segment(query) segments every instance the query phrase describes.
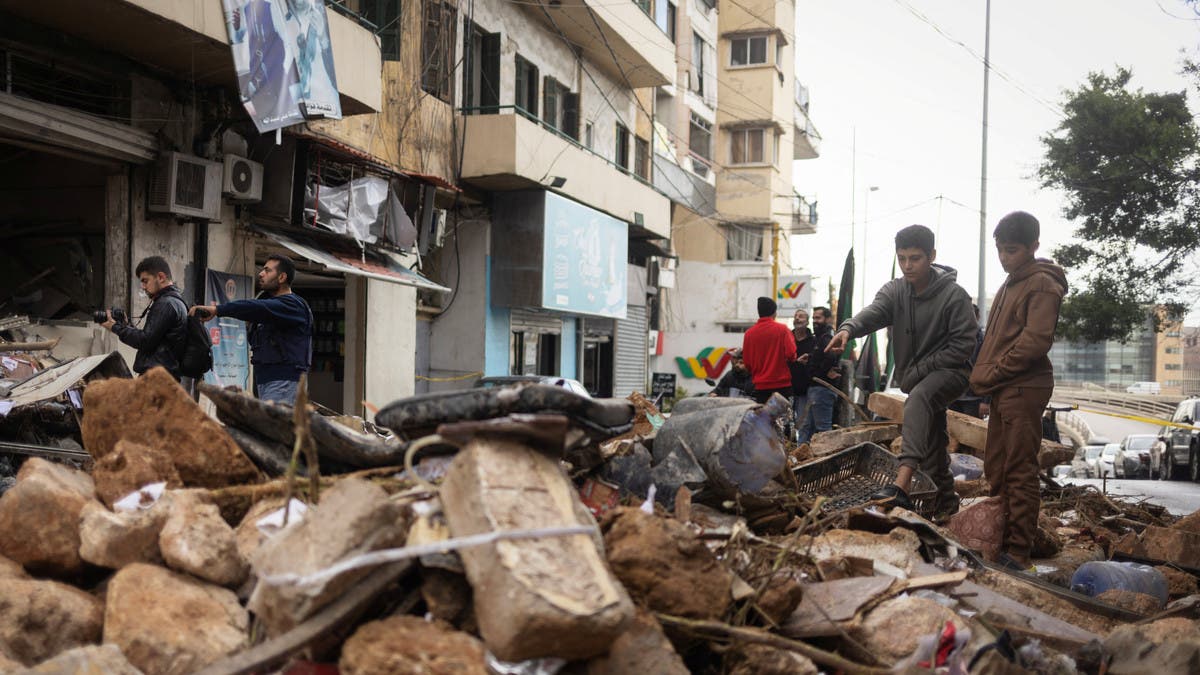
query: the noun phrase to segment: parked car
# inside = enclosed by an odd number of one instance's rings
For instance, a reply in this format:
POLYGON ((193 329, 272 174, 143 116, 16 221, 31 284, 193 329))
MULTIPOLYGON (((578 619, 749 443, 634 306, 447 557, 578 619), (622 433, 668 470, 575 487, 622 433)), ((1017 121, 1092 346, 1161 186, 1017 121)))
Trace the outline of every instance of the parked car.
POLYGON ((1126 437, 1120 444, 1121 449, 1114 464, 1119 465, 1118 474, 1126 478, 1149 478, 1153 476, 1151 460, 1151 449, 1158 439, 1157 435, 1149 434, 1134 434, 1126 437))
POLYGON ((1084 447, 1077 451, 1077 458, 1087 464, 1087 475, 1084 477, 1093 478, 1100 477, 1099 459, 1104 447, 1111 442, 1108 438, 1100 436, 1093 436, 1084 447))
POLYGON ((1098 473, 1098 477, 1117 477, 1116 470, 1115 460, 1120 450, 1120 444, 1116 443, 1109 443, 1104 446, 1097 463, 1098 473))
POLYGON ((490 376, 481 378, 474 383, 474 388, 480 388, 499 387, 522 383, 535 383, 561 387, 585 397, 591 398, 590 394, 584 386, 576 380, 557 376, 529 375, 514 375, 512 376, 490 376))
MULTIPOLYGON (((1167 450, 1169 461, 1161 464, 1169 464, 1169 471, 1162 472, 1170 479, 1189 479, 1193 481, 1200 481, 1200 430, 1172 426, 1164 427, 1160 434, 1168 437, 1167 450)), ((1189 398, 1179 403, 1171 419, 1173 423, 1194 426, 1200 418, 1200 398, 1189 398)))

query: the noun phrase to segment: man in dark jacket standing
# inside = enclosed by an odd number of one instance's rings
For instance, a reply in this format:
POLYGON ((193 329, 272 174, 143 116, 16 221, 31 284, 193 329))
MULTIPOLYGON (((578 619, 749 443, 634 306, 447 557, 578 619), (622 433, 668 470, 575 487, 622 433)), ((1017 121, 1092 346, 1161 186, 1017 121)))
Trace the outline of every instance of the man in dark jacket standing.
MULTIPOLYGON (((811 378, 819 378, 834 385, 841 376, 838 367, 841 352, 829 352, 825 350, 832 338, 832 312, 827 307, 816 307, 813 312, 814 324, 813 346, 810 359, 807 365, 811 378)), ((810 380, 808 394, 807 413, 795 422, 799 431, 797 439, 798 444, 809 442, 815 433, 831 430, 836 397, 835 393, 821 384, 810 380)))
POLYGON ((263 297, 249 300, 239 300, 221 304, 193 307, 191 311, 205 318, 213 316, 226 316, 250 322, 249 337, 258 395, 260 399, 293 405, 297 394, 300 375, 310 369, 312 352, 313 318, 310 308, 304 299, 292 292, 291 287, 296 271, 294 263, 285 255, 269 255, 258 275, 258 281, 263 297))
POLYGON ((946 409, 966 388, 977 327, 968 293, 956 283, 956 270, 934 263, 936 256, 934 233, 923 225, 913 225, 900 230, 895 237, 896 256, 904 277, 886 283, 871 304, 841 325, 825 350, 840 353, 848 341, 890 326, 896 373, 902 390, 909 395, 904 404, 900 466, 895 481, 872 497, 886 505, 911 508, 908 491, 913 475, 918 467, 931 477, 937 487, 934 519, 944 519, 958 511, 959 501, 949 467, 946 409))
POLYGON ((142 289, 151 301, 144 314, 146 320, 141 330, 130 323, 117 323, 108 311, 108 320, 100 325, 116 334, 121 342, 137 350, 133 366, 134 372, 141 374, 157 366, 163 366, 178 382, 180 378, 179 365, 179 356, 185 338, 187 305, 173 283, 170 267, 164 258, 156 255, 141 260, 134 270, 142 289))
POLYGON ((743 340, 743 357, 752 377, 756 392, 755 399, 760 403, 765 403, 775 392, 790 400, 792 393, 792 380, 789 365, 797 360, 795 340, 786 326, 776 321, 777 305, 770 297, 758 297, 757 302, 759 321, 745 333, 743 340))
MULTIPOLYGON (((794 429, 799 433, 799 428, 808 409, 807 397, 811 376, 807 363, 798 361, 790 364, 790 368, 792 376, 794 429)), ((804 354, 812 354, 815 342, 814 334, 809 328, 809 313, 802 308, 794 312, 792 333, 796 346, 797 357, 804 354)))
POLYGON ((1068 286, 1063 270, 1051 261, 1034 257, 1040 238, 1040 225, 1036 218, 1025 212, 1012 212, 1000 220, 993 234, 1000 261, 1008 276, 994 299, 984 339, 970 377, 971 386, 980 395, 991 395, 991 414, 989 418, 984 467, 992 496, 1002 499, 1006 516, 1006 529, 998 562, 1010 568, 1027 571, 1040 509, 1040 494, 1038 454, 1042 437, 1041 420, 1054 386, 1052 365, 1047 355, 1053 343, 1061 303, 1068 286))

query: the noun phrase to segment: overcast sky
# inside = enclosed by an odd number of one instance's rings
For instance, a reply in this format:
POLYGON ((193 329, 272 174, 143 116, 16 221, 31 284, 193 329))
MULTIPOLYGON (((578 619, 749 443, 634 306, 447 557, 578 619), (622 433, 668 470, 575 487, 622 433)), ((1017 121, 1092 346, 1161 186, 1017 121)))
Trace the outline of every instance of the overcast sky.
MULTIPOLYGON (((811 89, 811 116, 823 138, 820 158, 794 163, 797 191, 820 201, 818 234, 793 238, 793 264, 817 277, 838 277, 851 240, 851 204, 854 199, 856 255, 861 269, 866 253, 868 298, 890 277, 894 232, 909 223, 924 223, 938 232, 938 261, 958 269, 958 280, 974 297, 978 282, 981 127, 985 0, 796 0, 796 76, 811 89)), ((1074 227, 1061 216, 1062 195, 1040 188, 1034 174, 1043 152, 1039 138, 1059 125, 1064 91, 1080 87, 1089 72, 1125 66, 1133 70, 1133 85, 1151 91, 1182 91, 1188 84, 1178 73, 1182 49, 1200 46, 1200 20, 1179 0, 994 0, 991 10, 991 59, 988 167, 986 284, 989 299, 1004 278, 990 240, 990 230, 1003 214, 1020 208, 1036 215, 1042 223, 1042 254, 1071 239, 1074 227)), ((862 308, 861 280, 855 287, 854 308, 862 308)), ((815 302, 821 304, 823 283, 814 278, 815 302)), ((1188 97, 1196 111, 1194 91, 1188 97)), ((1194 310, 1189 324, 1200 319, 1194 310)))

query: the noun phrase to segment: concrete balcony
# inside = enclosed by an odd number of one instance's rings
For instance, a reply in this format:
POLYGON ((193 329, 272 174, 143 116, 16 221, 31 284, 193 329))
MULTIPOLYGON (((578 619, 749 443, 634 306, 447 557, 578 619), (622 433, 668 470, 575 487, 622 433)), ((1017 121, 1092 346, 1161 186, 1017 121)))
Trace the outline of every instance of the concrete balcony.
POLYGON ((464 153, 462 175, 464 181, 489 192, 551 187, 552 178, 566 179, 555 190, 563 195, 622 220, 641 226, 658 237, 669 238, 671 225, 670 200, 645 182, 558 132, 528 119, 510 107, 502 107, 498 114, 465 115, 464 120, 464 153))
POLYGON ((795 86, 794 127, 793 160, 800 160, 813 159, 819 156, 820 135, 813 124, 809 115, 809 96, 808 89, 796 81, 795 86))
MULTIPOLYGON (((237 83, 221 0, 54 0, 50 2, 32 2, 28 0, 0 0, 0 10, 88 43, 97 48, 117 54, 186 80, 194 79, 201 85, 236 87, 237 83)), ((338 86, 344 115, 378 112, 382 106, 381 52, 376 35, 355 21, 329 8, 327 13, 338 86)))
POLYGON ((556 0, 536 0, 540 6, 530 6, 531 14, 554 31, 560 31, 573 43, 579 46, 585 59, 596 64, 620 82, 623 74, 634 89, 674 83, 676 68, 674 43, 633 0, 598 2, 594 0, 573 0, 567 3, 556 0))
POLYGON ((811 201, 800 195, 794 195, 792 199, 792 216, 789 233, 798 235, 807 234, 815 234, 817 231, 818 213, 816 200, 811 201))
MULTIPOLYGON (((716 191, 714 185, 665 157, 655 153, 653 161, 654 165, 653 184, 673 201, 700 215, 710 216, 716 213, 716 191)), ((692 160, 690 156, 687 160, 690 164, 692 160)))

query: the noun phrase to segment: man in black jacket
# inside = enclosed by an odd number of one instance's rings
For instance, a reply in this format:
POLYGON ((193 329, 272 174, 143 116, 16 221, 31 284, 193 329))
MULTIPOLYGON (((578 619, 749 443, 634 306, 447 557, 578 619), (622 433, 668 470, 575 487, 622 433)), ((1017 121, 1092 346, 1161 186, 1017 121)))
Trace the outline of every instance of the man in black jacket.
MULTIPOLYGON (((825 307, 818 307, 813 310, 813 346, 809 363, 810 377, 824 380, 835 385, 840 375, 838 368, 840 353, 827 353, 825 350, 832 338, 833 333, 831 323, 833 319, 831 311, 825 307)), ((807 413, 802 420, 797 420, 798 435, 797 442, 802 443, 808 442, 815 433, 831 430, 836 394, 817 382, 811 382, 808 391, 807 413)))
POLYGON ((808 359, 801 359, 805 355, 811 357, 815 343, 815 336, 809 328, 809 313, 803 309, 799 309, 794 313, 792 334, 796 345, 796 352, 798 360, 789 364, 792 376, 793 403, 793 429, 797 438, 807 415, 808 407, 808 391, 812 376, 809 368, 808 359))
POLYGON ((170 268, 165 259, 159 256, 152 256, 142 260, 134 270, 142 289, 151 300, 151 304, 146 308, 144 326, 140 329, 129 323, 117 323, 111 315, 111 311, 107 312, 108 320, 100 325, 116 334, 121 342, 137 350, 133 367, 136 373, 141 374, 157 366, 163 366, 176 380, 180 380, 179 363, 179 353, 185 340, 187 305, 173 283, 170 268))

